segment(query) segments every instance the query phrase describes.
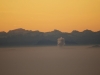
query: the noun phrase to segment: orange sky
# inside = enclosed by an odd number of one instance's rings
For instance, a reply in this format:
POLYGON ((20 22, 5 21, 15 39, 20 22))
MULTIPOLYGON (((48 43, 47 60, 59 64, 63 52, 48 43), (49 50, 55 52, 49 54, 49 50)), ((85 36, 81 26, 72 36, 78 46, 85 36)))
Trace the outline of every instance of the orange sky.
POLYGON ((67 32, 71 32, 73 30, 77 30, 82 31, 86 29, 90 29, 91 30, 96 31, 100 30, 100 0, 0 0, 0 31, 7 31, 18 28, 23 28, 29 30, 37 30, 45 32, 54 30, 55 29, 62 30, 60 31, 67 32))

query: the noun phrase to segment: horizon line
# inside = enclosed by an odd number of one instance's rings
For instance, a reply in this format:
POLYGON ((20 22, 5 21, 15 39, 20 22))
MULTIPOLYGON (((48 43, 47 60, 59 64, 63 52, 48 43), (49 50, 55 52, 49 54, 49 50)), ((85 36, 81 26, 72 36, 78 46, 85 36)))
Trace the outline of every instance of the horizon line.
POLYGON ((46 32, 38 30, 32 30, 21 28, 14 28, 16 29, 12 29, 7 31, 0 31, 0 32, 4 32, 8 33, 9 31, 21 29, 31 31, 37 31, 46 33, 47 32, 51 32, 57 30, 61 32, 63 32, 67 33, 65 32, 70 33, 74 31, 82 32, 86 30, 88 30, 94 32, 99 32, 100 30, 94 31, 90 29, 85 29, 81 31, 77 30, 75 30, 75 29, 70 32, 65 31, 67 32, 63 31, 62 31, 58 29, 54 29, 50 31, 46 31, 46 32))

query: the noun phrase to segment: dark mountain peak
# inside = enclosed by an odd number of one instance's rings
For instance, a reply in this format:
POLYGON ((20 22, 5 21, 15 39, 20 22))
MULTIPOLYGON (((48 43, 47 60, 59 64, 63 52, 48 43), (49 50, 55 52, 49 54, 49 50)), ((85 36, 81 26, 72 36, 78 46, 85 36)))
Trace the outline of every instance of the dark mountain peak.
POLYGON ((93 33, 93 31, 87 29, 82 32, 84 33, 93 33))
POLYGON ((70 33, 79 33, 79 31, 75 30, 74 30, 70 33))
POLYGON ((85 32, 94 32, 91 30, 85 29, 87 30, 82 31, 85 32))
POLYGON ((5 34, 7 33, 3 31, 1 32, 0 33, 1 35, 2 33, 5 34))
POLYGON ((36 31, 32 31, 38 33, 41 31, 38 30, 34 30, 36 31))
POLYGON ((30 31, 20 28, 12 30, 11 30, 7 33, 12 34, 24 34, 29 32, 30 31))
POLYGON ((44 33, 37 30, 36 31, 32 31, 32 32, 34 35, 37 34, 35 35, 42 34, 44 33))
POLYGON ((0 31, 0 36, 8 34, 6 32, 2 31, 1 33, 0 31))
POLYGON ((55 29, 51 32, 56 33, 62 33, 62 32, 56 29, 55 29))
POLYGON ((17 29, 12 30, 8 31, 10 32, 14 31, 13 32, 19 31, 17 32, 23 31, 27 31, 25 29, 19 28, 17 29))
POLYGON ((99 31, 96 32, 100 33, 100 29, 99 31))

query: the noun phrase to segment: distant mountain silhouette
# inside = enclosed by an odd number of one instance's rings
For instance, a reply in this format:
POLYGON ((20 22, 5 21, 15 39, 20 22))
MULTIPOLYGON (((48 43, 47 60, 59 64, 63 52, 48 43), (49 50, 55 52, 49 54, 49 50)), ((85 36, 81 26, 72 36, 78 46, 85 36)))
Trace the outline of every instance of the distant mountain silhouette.
POLYGON ((100 44, 100 31, 96 32, 94 32, 90 30, 85 30, 82 32, 76 31, 78 30, 74 30, 70 33, 64 32, 58 31, 60 30, 56 30, 49 32, 47 32, 43 33, 45 32, 35 31, 27 30, 20 28, 19 29, 11 30, 10 31, 6 33, 7 32, 0 32, 0 46, 21 46, 36 45, 55 45, 57 44, 57 40, 60 36, 61 37, 65 38, 65 43, 69 45, 80 45, 84 44, 82 45, 91 44, 100 44))

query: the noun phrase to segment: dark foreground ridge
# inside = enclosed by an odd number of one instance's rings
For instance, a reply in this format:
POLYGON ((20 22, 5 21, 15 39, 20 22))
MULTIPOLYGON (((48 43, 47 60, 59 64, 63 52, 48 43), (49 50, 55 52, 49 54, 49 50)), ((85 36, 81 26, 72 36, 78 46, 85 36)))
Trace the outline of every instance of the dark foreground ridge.
POLYGON ((7 32, 0 32, 0 46, 23 46, 38 45, 55 45, 57 44, 57 40, 60 36, 61 37, 65 38, 65 43, 68 45, 85 45, 96 44, 100 44, 100 31, 96 32, 94 32, 90 30, 85 30, 82 32, 80 32, 75 30, 70 33, 64 32, 58 31, 60 30, 56 30, 49 32, 47 32, 43 33, 45 32, 35 31, 27 30, 20 28, 19 29, 11 30, 10 31, 6 33, 7 32))

